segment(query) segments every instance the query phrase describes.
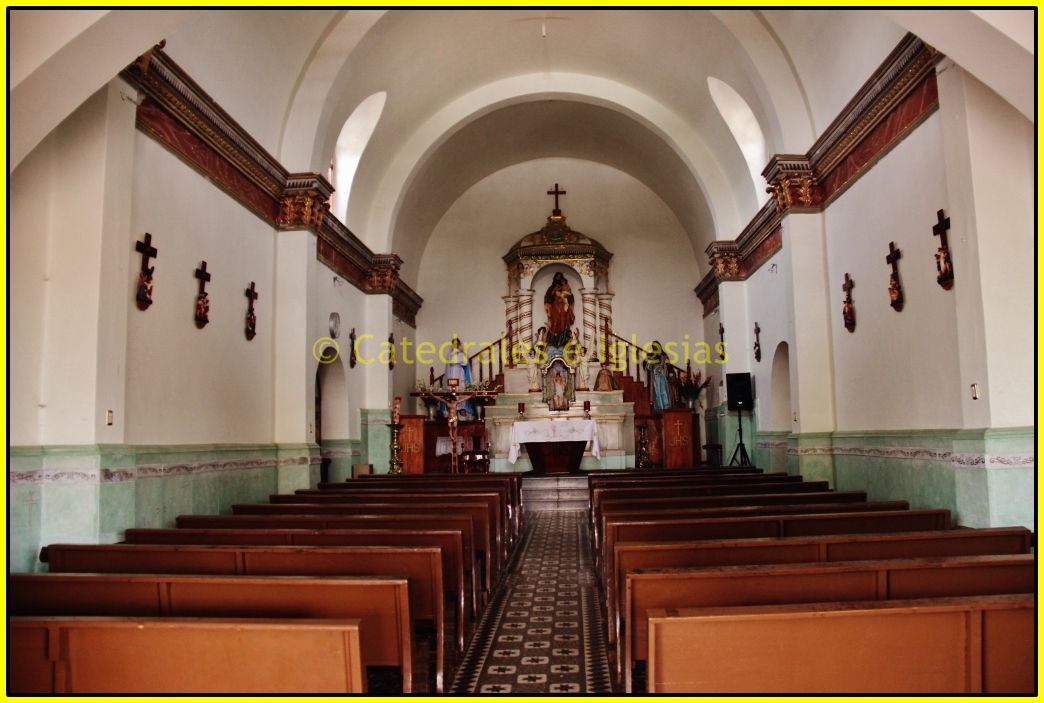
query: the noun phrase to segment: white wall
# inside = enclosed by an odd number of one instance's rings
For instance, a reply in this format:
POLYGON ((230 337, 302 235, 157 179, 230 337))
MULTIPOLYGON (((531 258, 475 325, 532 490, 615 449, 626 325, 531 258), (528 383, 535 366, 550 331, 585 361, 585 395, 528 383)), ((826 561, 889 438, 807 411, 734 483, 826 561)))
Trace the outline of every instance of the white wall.
POLYGON ((272 228, 150 138, 139 132, 136 136, 135 172, 132 229, 135 240, 150 232, 159 254, 155 261, 153 305, 145 312, 136 309, 132 295, 141 256, 130 248, 127 287, 128 322, 127 417, 126 442, 136 444, 259 443, 273 441, 273 351, 274 233, 272 228), (210 299, 209 325, 197 330, 193 318, 198 282, 193 273, 204 259, 213 278, 207 286, 210 299), (257 288, 257 337, 248 342, 244 334, 247 301, 244 292, 252 280, 257 288))
POLYGON ((939 241, 931 232, 939 209, 949 210, 938 112, 911 133, 825 211, 826 222, 838 430, 938 429, 962 427, 959 362, 954 291, 944 291, 936 282, 935 252, 939 241), (905 296, 905 308, 897 314, 889 305, 888 285, 891 268, 885 261, 891 240, 903 251, 899 269, 905 296), (842 285, 846 271, 856 281, 852 294, 858 323, 854 334, 844 328, 841 315, 842 285))
POLYGON ((316 260, 316 302, 313 319, 315 339, 329 335, 329 317, 334 311, 340 315, 340 334, 337 340, 340 350, 340 358, 337 363, 342 365, 345 378, 344 388, 333 392, 346 392, 346 399, 335 399, 329 396, 326 388, 323 389, 324 416, 322 432, 323 439, 359 439, 359 414, 365 389, 363 367, 357 364, 354 369, 350 367, 351 344, 350 333, 354 327, 357 335, 365 334, 364 314, 363 307, 365 294, 320 262, 316 260), (342 407, 341 401, 346 402, 348 410, 347 418, 338 417, 336 422, 328 422, 327 410, 337 404, 342 407))
MULTIPOLYGON (((700 304, 693 290, 702 274, 685 232, 669 208, 645 186, 625 173, 600 164, 573 159, 553 158, 530 161, 505 168, 475 184, 449 209, 432 234, 421 261, 418 292, 426 301, 418 319, 418 339, 439 344, 457 334, 465 341, 488 342, 504 331, 507 272, 501 257, 524 236, 543 227, 554 203, 545 193, 557 182, 567 191, 560 205, 572 229, 600 241, 613 255, 610 271, 610 288, 613 293, 613 327, 624 338, 636 333, 640 344, 655 339, 681 342, 687 333, 690 343, 703 340, 700 304)), ((534 331, 544 317, 542 302, 544 289, 534 294, 534 331)), ((577 328, 583 318, 578 286, 574 288, 577 328)), ((427 365, 418 370, 418 377, 427 378, 427 365)), ((436 359, 436 376, 442 373, 444 365, 436 359)))
POLYGON ((730 354, 742 353, 748 356, 758 408, 759 430, 792 429, 793 423, 791 408, 784 411, 791 421, 786 428, 771 427, 773 415, 772 380, 773 357, 780 342, 787 342, 789 346, 793 344, 792 334, 794 326, 791 257, 781 250, 764 263, 746 282, 750 346, 744 350, 730 349, 730 354), (761 362, 755 361, 753 351, 753 328, 755 321, 760 328, 761 362))
POLYGON ((9 445, 37 445, 40 440, 39 404, 41 400, 41 354, 43 349, 48 237, 51 222, 52 172, 54 161, 53 134, 38 145, 11 174, 10 188, 9 263, 8 269, 10 302, 9 311, 9 445))

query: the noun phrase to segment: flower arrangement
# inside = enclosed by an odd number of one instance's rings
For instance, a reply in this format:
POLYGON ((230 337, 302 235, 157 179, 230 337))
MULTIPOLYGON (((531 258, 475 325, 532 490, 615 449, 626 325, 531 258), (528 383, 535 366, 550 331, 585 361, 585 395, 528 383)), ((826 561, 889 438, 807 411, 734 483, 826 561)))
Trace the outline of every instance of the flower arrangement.
POLYGON ((462 390, 467 391, 483 391, 490 390, 490 383, 487 379, 482 381, 465 383, 462 390))
POLYGON ((421 379, 417 379, 414 385, 414 392, 421 393, 427 393, 438 392, 444 390, 437 384, 430 384, 421 379))
POLYGON ((694 373, 689 369, 675 378, 676 388, 679 397, 686 401, 696 401, 704 389, 710 385, 712 379, 709 377, 706 381, 702 381, 702 374, 698 371, 694 373))

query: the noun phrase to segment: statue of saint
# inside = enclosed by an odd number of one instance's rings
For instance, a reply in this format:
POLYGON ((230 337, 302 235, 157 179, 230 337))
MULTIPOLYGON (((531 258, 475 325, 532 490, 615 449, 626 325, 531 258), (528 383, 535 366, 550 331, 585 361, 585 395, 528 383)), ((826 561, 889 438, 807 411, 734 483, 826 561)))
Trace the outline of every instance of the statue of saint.
POLYGON ((573 312, 574 297, 564 274, 559 272, 554 275, 552 283, 547 290, 544 297, 544 305, 548 320, 547 335, 547 342, 550 347, 562 348, 569 342, 571 334, 571 327, 576 319, 573 312))
POLYGON ((578 390, 589 390, 590 376, 590 372, 589 363, 593 354, 594 348, 593 345, 590 350, 582 346, 583 356, 576 370, 576 375, 578 382, 578 390))
POLYGON ((614 391, 619 390, 619 386, 606 364, 603 364, 600 369, 596 378, 595 386, 594 390, 603 392, 608 391, 614 391))
POLYGON ((529 392, 539 392, 541 387, 540 379, 541 375, 540 367, 537 362, 537 350, 531 350, 527 360, 527 371, 529 383, 529 392))

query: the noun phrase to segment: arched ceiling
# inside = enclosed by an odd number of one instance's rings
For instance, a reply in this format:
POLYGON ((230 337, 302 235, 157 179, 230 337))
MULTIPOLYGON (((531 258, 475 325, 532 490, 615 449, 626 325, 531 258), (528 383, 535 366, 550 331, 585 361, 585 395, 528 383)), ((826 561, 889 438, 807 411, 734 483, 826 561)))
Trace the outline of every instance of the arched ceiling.
POLYGON ((802 153, 908 29, 925 37, 1025 113, 1032 90, 1033 47, 1024 35, 1027 11, 679 10, 208 10, 174 11, 15 10, 11 12, 10 169, 91 94, 157 41, 167 38, 167 52, 289 169, 325 172, 342 124, 361 101, 377 91, 388 91, 387 105, 354 179, 347 224, 375 250, 400 252, 412 272, 438 216, 471 184, 505 165, 552 154, 611 164, 644 182, 673 210, 699 252, 710 238, 733 238, 758 207, 754 187, 740 151, 707 93, 707 75, 727 82, 750 105, 765 135, 769 153, 802 153))

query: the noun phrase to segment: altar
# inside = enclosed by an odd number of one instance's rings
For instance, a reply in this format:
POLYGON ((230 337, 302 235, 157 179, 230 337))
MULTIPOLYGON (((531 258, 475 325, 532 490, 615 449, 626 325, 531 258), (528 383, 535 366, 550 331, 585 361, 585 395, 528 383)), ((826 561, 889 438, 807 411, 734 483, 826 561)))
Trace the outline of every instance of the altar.
POLYGON ((539 420, 521 420, 511 423, 508 461, 515 465, 521 453, 521 445, 525 444, 534 472, 541 474, 579 473, 581 461, 590 442, 590 454, 597 459, 601 458, 596 421, 590 419, 568 420, 543 419, 539 420))

